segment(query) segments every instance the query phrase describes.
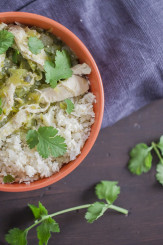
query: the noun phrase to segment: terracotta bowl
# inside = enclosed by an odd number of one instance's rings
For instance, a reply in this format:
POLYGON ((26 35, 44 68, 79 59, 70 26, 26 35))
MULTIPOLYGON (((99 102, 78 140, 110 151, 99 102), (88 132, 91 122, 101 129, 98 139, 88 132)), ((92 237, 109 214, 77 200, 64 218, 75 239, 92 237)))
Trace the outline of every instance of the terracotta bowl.
POLYGON ((90 83, 91 84, 90 88, 93 93, 96 97, 97 103, 94 104, 95 118, 95 122, 92 127, 90 135, 83 148, 80 155, 73 161, 63 166, 59 172, 54 174, 50 177, 41 179, 34 182, 30 184, 25 184, 23 183, 19 184, 15 183, 11 184, 0 184, 0 191, 11 192, 21 192, 33 190, 45 187, 53 183, 58 181, 66 176, 72 172, 83 160, 89 152, 94 144, 99 132, 101 125, 103 116, 104 106, 104 95, 102 82, 100 74, 96 64, 92 56, 84 44, 80 41, 78 37, 65 27, 57 22, 51 19, 38 15, 30 13, 20 12, 6 12, 4 13, 0 13, 0 22, 8 23, 19 22, 27 25, 40 27, 44 29, 51 29, 54 34, 59 37, 75 52, 79 59, 81 63, 85 62, 91 67, 92 71, 89 77, 90 83))

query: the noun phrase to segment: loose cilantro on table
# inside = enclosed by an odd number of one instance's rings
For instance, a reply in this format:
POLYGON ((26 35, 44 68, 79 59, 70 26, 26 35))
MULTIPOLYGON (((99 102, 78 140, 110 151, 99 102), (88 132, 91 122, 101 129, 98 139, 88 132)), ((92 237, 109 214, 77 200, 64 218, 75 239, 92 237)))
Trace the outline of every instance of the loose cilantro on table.
POLYGON ((27 245, 27 231, 18 229, 19 228, 15 228, 10 230, 9 231, 5 238, 8 243, 8 244, 15 245, 27 245))
POLYGON ((36 37, 31 37, 28 39, 28 43, 29 49, 32 53, 36 55, 39 54, 44 47, 44 46, 41 40, 40 40, 36 37))
POLYGON ((50 156, 58 157, 64 155, 67 149, 67 145, 65 143, 65 139, 59 135, 56 134, 58 134, 58 130, 50 126, 51 127, 39 127, 38 131, 34 130, 29 130, 26 137, 27 143, 30 149, 34 148, 36 145, 36 148, 39 153, 43 158, 47 158, 50 156))
POLYGON ((162 137, 161 135, 160 140, 158 143, 152 142, 150 146, 148 147, 146 144, 142 143, 136 145, 130 152, 130 160, 128 166, 129 169, 131 173, 138 175, 141 175, 144 171, 144 173, 148 172, 151 168, 152 164, 152 155, 151 153, 153 149, 159 159, 159 163, 157 164, 156 171, 157 171, 156 175, 156 179, 157 179, 159 183, 163 185, 163 135, 162 137))
POLYGON ((151 167, 152 159, 151 150, 152 148, 147 146, 146 144, 141 143, 139 144, 138 144, 131 150, 130 155, 129 170, 134 174, 140 175, 141 174, 144 172, 148 172, 149 171, 151 167))
POLYGON ((11 183, 15 181, 15 178, 14 177, 10 175, 7 175, 3 177, 3 181, 6 185, 6 183, 11 183))
POLYGON ((1 30, 0 33, 0 54, 1 54, 5 53, 8 49, 8 48, 12 46, 14 41, 14 35, 10 32, 6 30, 1 30))
POLYGON ((106 210, 111 209, 119 212, 126 215, 128 214, 128 210, 117 206, 113 205, 114 202, 117 198, 120 192, 120 188, 117 184, 117 182, 111 181, 102 181, 96 185, 95 190, 98 199, 104 199, 106 202, 101 202, 97 201, 91 204, 87 204, 71 208, 56 212, 52 214, 48 214, 48 210, 43 206, 41 202, 39 202, 38 207, 30 204, 28 205, 32 212, 34 216, 35 220, 33 224, 24 230, 16 228, 10 229, 7 235, 6 233, 5 240, 11 245, 27 245, 27 235, 29 231, 33 228, 37 226, 36 230, 37 234, 37 237, 39 241, 39 245, 47 245, 50 238, 52 232, 56 233, 60 232, 59 224, 53 219, 53 217, 69 212, 81 209, 88 209, 85 215, 85 219, 86 219, 88 223, 92 223, 103 215, 106 210))
POLYGON ((46 61, 44 66, 46 79, 46 83, 50 83, 51 87, 54 88, 57 86, 57 82, 62 79, 66 79, 72 76, 72 71, 70 68, 71 66, 70 57, 66 51, 65 50, 61 51, 58 51, 57 49, 55 59, 55 64, 53 63, 54 62, 46 61))
POLYGON ((156 173, 157 171, 156 175, 156 179, 157 179, 159 183, 163 185, 163 164, 162 163, 158 163, 156 169, 156 173))
POLYGON ((112 181, 102 181, 96 186, 95 190, 96 194, 98 198, 98 199, 102 200, 103 199, 107 200, 108 203, 111 204, 117 199, 119 194, 120 194, 120 187, 116 184, 118 184, 118 182, 112 181))

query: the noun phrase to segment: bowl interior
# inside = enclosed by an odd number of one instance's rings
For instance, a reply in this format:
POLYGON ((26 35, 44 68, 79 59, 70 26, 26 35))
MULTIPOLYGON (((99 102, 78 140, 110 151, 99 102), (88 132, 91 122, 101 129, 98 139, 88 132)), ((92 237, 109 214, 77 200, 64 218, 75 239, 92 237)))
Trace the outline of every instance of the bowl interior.
POLYGON ((75 52, 79 59, 81 63, 85 62, 91 67, 92 71, 89 77, 90 83, 90 88, 94 95, 95 93, 97 103, 94 104, 95 118, 95 122, 92 126, 90 135, 83 148, 80 155, 73 161, 62 167, 59 172, 54 174, 50 177, 38 180, 32 183, 28 184, 20 183, 22 184, 13 183, 15 184, 0 184, 0 191, 16 192, 27 191, 41 188, 49 185, 61 179, 71 172, 71 171, 77 167, 86 156, 92 147, 96 139, 100 129, 102 121, 104 106, 104 98, 103 87, 100 74, 95 62, 88 50, 82 42, 69 30, 65 27, 58 23, 48 18, 38 15, 29 13, 15 12, 7 12, 5 13, 0 13, 0 22, 8 23, 19 22, 26 25, 40 27, 44 29, 50 29, 53 33, 55 35, 61 38, 66 44, 68 46, 75 52))

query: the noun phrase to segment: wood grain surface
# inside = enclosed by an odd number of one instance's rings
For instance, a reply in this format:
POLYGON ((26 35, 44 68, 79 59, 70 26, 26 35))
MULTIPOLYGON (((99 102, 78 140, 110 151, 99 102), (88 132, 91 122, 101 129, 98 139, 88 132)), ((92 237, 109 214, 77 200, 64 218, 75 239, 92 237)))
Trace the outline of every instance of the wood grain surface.
MULTIPOLYGON (((102 130, 93 148, 87 157, 77 169, 64 179, 55 184, 43 189, 24 193, 0 193, 0 245, 4 245, 4 234, 11 228, 15 227, 24 228, 31 224, 33 220, 30 212, 27 206, 28 203, 37 204, 39 200, 46 206, 50 213, 74 206, 93 202, 97 199, 94 194, 94 185, 101 180, 117 180, 121 187, 121 192, 116 204, 128 209, 130 212, 128 217, 111 211, 107 212, 101 219, 92 224, 87 224, 84 218, 84 210, 61 215, 56 218, 60 225, 61 231, 59 234, 54 234, 49 242, 49 245, 140 245, 163 245, 163 188, 155 181, 155 170, 156 158, 150 172, 139 177, 131 175, 127 169, 128 155, 129 150, 137 143, 142 142, 150 143, 153 140, 158 140, 159 136, 163 133, 163 100, 153 103, 139 111, 129 117, 122 120, 113 126, 102 130)), ((34 229, 28 236, 29 245, 38 245, 34 229)))

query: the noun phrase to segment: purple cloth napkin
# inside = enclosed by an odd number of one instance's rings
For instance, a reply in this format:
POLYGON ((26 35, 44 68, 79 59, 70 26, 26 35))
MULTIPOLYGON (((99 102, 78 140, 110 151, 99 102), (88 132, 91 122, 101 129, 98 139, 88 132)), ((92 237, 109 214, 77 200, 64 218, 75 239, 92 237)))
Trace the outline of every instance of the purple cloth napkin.
POLYGON ((31 1, 27 0, 0 0, 0 8, 1 12, 8 11, 20 11, 36 13, 46 16, 55 20, 64 25, 77 35, 85 44, 92 54, 96 61, 101 73, 103 81, 105 94, 105 110, 102 128, 112 124, 155 99, 162 98, 163 94, 163 0, 137 0, 133 1, 125 0, 44 0, 35 0, 31 1))

